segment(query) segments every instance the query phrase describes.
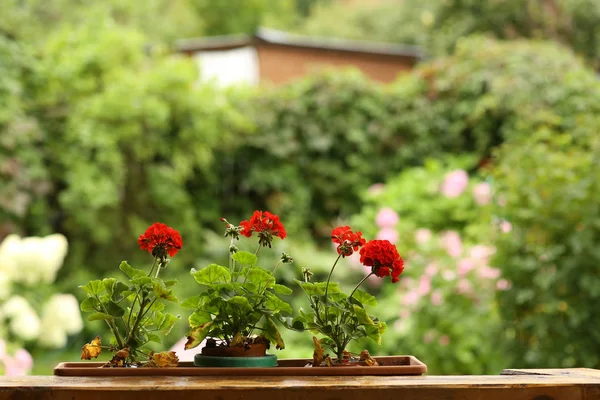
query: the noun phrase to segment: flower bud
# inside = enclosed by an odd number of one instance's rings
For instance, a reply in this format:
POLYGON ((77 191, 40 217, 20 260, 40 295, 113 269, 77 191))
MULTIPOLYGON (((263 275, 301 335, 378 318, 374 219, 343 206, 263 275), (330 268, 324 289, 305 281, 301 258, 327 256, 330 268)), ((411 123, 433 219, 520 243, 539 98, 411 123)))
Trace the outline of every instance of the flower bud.
POLYGON ((309 282, 311 278, 314 274, 311 272, 310 268, 302 268, 302 273, 304 277, 305 282, 309 282))
POLYGON ((237 246, 233 245, 232 244, 229 248, 229 252, 232 254, 238 253, 239 249, 237 246))
POLYGON ((282 255, 280 261, 283 263, 289 264, 293 263, 293 258, 284 252, 282 252, 282 255))

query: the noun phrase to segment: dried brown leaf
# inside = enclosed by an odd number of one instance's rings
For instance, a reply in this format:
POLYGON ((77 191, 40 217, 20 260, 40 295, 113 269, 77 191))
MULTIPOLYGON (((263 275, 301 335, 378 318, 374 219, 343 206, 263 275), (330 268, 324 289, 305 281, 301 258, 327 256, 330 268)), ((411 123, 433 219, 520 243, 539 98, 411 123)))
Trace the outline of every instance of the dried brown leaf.
POLYGON ((82 348, 81 359, 90 360, 98 357, 101 351, 101 340, 100 336, 98 336, 89 343, 85 344, 82 348))
POLYGON ((179 360, 175 352, 173 351, 165 351, 158 353, 152 354, 152 359, 156 364, 157 367, 177 367, 179 360))

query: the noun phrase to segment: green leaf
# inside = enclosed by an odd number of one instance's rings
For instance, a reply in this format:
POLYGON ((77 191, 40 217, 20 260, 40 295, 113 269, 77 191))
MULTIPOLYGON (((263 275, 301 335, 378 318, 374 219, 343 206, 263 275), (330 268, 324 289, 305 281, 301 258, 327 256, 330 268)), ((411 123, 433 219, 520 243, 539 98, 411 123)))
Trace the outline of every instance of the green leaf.
POLYGON ((162 343, 162 341, 160 337, 158 335, 150 333, 147 333, 148 341, 158 343, 162 343))
POLYGON ((100 302, 94 297, 88 297, 82 301, 80 307, 81 311, 87 312, 96 311, 100 306, 100 302))
POLYGON ((164 303, 160 302, 154 302, 150 308, 151 311, 157 311, 159 312, 164 310, 165 308, 165 307, 164 303))
POLYGON ((180 317, 167 313, 166 313, 164 319, 159 327, 159 329, 164 335, 168 335, 172 329, 174 325, 179 318, 180 317))
POLYGON ((245 314, 247 313, 248 314, 254 311, 247 298, 242 296, 235 296, 233 297, 227 301, 227 303, 233 306, 236 310, 237 311, 245 314))
POLYGON ((297 316, 295 317, 294 317, 289 328, 290 329, 298 331, 302 331, 306 330, 305 325, 307 322, 305 318, 301 316, 297 316))
POLYGON ((105 290, 105 286, 101 280, 94 280, 85 285, 80 287, 88 293, 95 296, 101 293, 105 290))
POLYGON ((102 282, 108 294, 108 296, 112 296, 114 290, 114 286, 116 283, 117 282, 116 279, 112 278, 106 278, 102 280, 102 282))
POLYGON ((178 280, 176 279, 172 279, 174 280, 170 280, 164 281, 165 286, 168 287, 174 286, 174 285, 178 283, 178 280))
POLYGON ((126 261, 124 261, 120 263, 119 269, 123 272, 131 279, 145 277, 147 276, 146 272, 145 272, 141 270, 135 269, 129 265, 126 261))
POLYGON ((126 291, 129 290, 129 286, 119 281, 117 281, 113 288, 112 299, 112 300, 116 302, 120 302, 124 297, 126 295, 126 291))
POLYGON ((377 302, 376 303, 376 298, 370 294, 359 289, 357 289, 353 295, 352 297, 357 300, 365 306, 376 306, 377 302))
POLYGON ((254 285, 258 288, 266 289, 272 287, 275 283, 275 279, 270 271, 267 270, 260 267, 255 266, 248 269, 244 276, 246 280, 254 285))
POLYGON ((140 276, 142 277, 138 277, 130 279, 130 281, 132 284, 142 286, 152 282, 152 278, 145 276, 140 276))
POLYGON ((114 317, 121 317, 124 315, 125 311, 124 309, 119 306, 119 305, 112 301, 109 301, 109 302, 103 305, 105 309, 108 314, 114 317))
MULTIPOLYGON (((304 282, 297 280, 295 280, 302 288, 308 296, 317 296, 325 294, 326 282, 318 282, 314 283, 310 282, 304 282)), ((330 294, 340 293, 339 286, 338 282, 329 282, 328 296, 330 294)))
POLYGON ((268 316, 266 319, 265 331, 264 329, 263 333, 270 342, 275 343, 277 349, 284 349, 285 345, 276 325, 273 320, 268 316))
POLYGON ((182 307, 188 309, 195 309, 200 308, 203 304, 203 297, 198 295, 189 298, 183 301, 180 305, 182 307))
POLYGON ((196 281, 200 284, 208 286, 215 284, 222 283, 227 283, 231 282, 231 275, 230 271, 226 268, 222 266, 215 264, 210 264, 210 265, 200 270, 196 270, 192 269, 191 273, 194 277, 196 281))
POLYGON ((88 317, 88 321, 105 320, 113 320, 113 318, 111 315, 104 313, 103 313, 98 312, 93 314, 88 317))
POLYGON ((258 260, 257 256, 254 254, 244 251, 238 251, 232 255, 232 259, 233 259, 241 264, 249 266, 253 266, 257 264, 258 260))
POLYGON ((207 336, 213 323, 212 321, 203 324, 195 327, 190 330, 187 335, 188 340, 184 347, 186 350, 197 347, 207 336))
POLYGON ((191 314, 188 318, 188 322, 190 327, 195 327, 203 324, 207 322, 212 321, 212 317, 210 313, 201 310, 197 310, 197 311, 191 314))
POLYGON ((267 293, 267 299, 264 305, 265 308, 274 312, 284 312, 290 314, 294 313, 291 307, 287 302, 280 299, 275 295, 267 293))
POLYGON ((273 287, 273 291, 274 289, 275 293, 283 295, 291 295, 293 292, 294 291, 286 286, 279 284, 274 284, 273 287))
POLYGON ((374 325, 373 321, 369 316, 365 309, 359 306, 355 305, 353 305, 353 309, 355 314, 357 317, 359 323, 367 325, 374 325))
POLYGON ((172 290, 168 289, 167 288, 164 283, 164 282, 159 279, 154 279, 152 282, 153 289, 153 293, 154 293, 156 297, 170 301, 177 302, 177 298, 173 295, 172 294, 172 290))

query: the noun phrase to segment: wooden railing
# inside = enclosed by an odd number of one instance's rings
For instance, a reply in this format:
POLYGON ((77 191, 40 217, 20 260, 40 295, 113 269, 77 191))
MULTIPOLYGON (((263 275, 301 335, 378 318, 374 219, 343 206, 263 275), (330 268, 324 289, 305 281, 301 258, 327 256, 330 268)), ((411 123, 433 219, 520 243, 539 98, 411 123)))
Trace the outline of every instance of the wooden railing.
POLYGON ((185 399, 224 399, 266 400, 271 399, 294 400, 304 399, 311 400, 331 399, 354 400, 358 399, 381 400, 419 399, 426 400, 600 400, 600 370, 586 369, 545 369, 541 370, 506 370, 500 376, 435 376, 401 377, 366 376, 356 377, 160 377, 70 377, 47 376, 0 377, 0 399, 35 399, 70 400, 75 399, 98 400, 138 399, 150 400, 185 399))

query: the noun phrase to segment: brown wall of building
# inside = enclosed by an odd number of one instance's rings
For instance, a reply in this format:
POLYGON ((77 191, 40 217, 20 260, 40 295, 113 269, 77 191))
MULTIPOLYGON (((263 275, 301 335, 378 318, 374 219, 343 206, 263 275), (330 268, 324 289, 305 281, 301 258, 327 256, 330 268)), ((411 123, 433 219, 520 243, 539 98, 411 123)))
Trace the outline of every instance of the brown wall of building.
POLYGON ((267 43, 257 43, 257 49, 261 82, 270 82, 276 84, 281 84, 303 76, 311 72, 329 67, 354 67, 359 69, 371 79, 382 82, 390 82, 397 78, 398 74, 412 69, 418 60, 414 57, 353 52, 348 52, 336 50, 320 49, 285 46, 267 43))

